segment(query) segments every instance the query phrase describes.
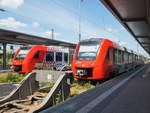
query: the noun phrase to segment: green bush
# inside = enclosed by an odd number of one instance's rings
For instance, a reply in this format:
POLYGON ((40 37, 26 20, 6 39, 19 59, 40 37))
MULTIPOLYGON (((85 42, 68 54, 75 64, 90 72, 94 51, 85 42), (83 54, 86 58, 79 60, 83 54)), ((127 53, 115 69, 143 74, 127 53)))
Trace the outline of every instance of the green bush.
POLYGON ((83 87, 84 87, 88 89, 95 87, 90 83, 88 82, 89 83, 85 83, 83 87))
POLYGON ((6 63, 9 64, 13 63, 12 62, 12 59, 7 59, 6 63))
POLYGON ((7 78, 1 77, 0 78, 0 83, 4 83, 7 82, 6 79, 7 78))
POLYGON ((88 90, 89 89, 96 87, 89 82, 85 82, 79 83, 78 80, 75 79, 73 83, 72 85, 71 83, 71 97, 79 94, 88 90))
POLYGON ((16 74, 16 73, 9 72, 6 77, 0 77, 0 81, 1 83, 8 82, 19 82, 24 79, 24 75, 20 74, 16 74))

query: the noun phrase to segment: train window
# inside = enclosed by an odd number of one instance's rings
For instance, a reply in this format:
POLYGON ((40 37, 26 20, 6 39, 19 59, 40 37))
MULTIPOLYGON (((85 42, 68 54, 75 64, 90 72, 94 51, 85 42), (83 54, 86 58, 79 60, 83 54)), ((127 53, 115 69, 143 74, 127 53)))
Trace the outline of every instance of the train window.
POLYGON ((121 51, 121 63, 124 64, 124 51, 121 51))
POLYGON ((129 64, 129 59, 130 53, 127 54, 128 62, 129 64))
POLYGON ((113 58, 114 65, 115 64, 117 64, 118 54, 117 49, 114 49, 113 58))
POLYGON ((130 63, 129 59, 130 53, 128 52, 127 56, 128 60, 128 63, 130 63))
POLYGON ((133 54, 129 53, 129 63, 133 62, 132 61, 132 55, 133 54))
POLYGON ((135 62, 135 54, 133 54, 133 56, 132 61, 135 62))
POLYGON ((33 59, 38 59, 39 57, 39 51, 37 51, 34 56, 33 59))
POLYGON ((56 61, 62 61, 62 52, 56 52, 56 61))
POLYGON ((135 62, 135 54, 133 54, 133 62, 135 62))
POLYGON ((136 54, 136 61, 138 61, 138 56, 136 54))
POLYGON ((124 57, 125 55, 124 59, 126 64, 128 63, 128 52, 123 53, 125 54, 124 57))
POLYGON ((121 50, 119 50, 119 64, 123 64, 123 51, 121 50))
POLYGON ((54 52, 46 52, 46 61, 54 61, 54 52))
POLYGON ((21 50, 30 50, 32 48, 29 46, 25 47, 21 47, 21 50))
POLYGON ((130 63, 132 63, 133 58, 133 54, 131 52, 130 63))
POLYGON ((132 63, 133 56, 132 52, 130 58, 130 63, 132 63))
POLYGON ((134 61, 136 61, 136 55, 134 53, 134 61))
POLYGON ((132 54, 131 61, 132 62, 134 62, 134 54, 132 54))
POLYGON ((64 61, 67 62, 68 62, 68 53, 64 53, 64 61))
POLYGON ((126 62, 126 51, 124 51, 124 56, 123 54, 124 58, 124 65, 126 62))
POLYGON ((122 51, 118 50, 118 64, 120 64, 121 60, 121 52, 122 51))
POLYGON ((97 54, 98 51, 101 43, 101 40, 97 41, 84 41, 80 43, 80 46, 78 51, 77 60, 84 61, 92 61, 96 60, 97 54))

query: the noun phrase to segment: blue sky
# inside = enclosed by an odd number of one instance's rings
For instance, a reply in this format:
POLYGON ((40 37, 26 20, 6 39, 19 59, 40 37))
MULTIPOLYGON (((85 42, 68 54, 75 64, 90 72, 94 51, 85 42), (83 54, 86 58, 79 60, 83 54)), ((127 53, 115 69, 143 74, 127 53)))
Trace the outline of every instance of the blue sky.
POLYGON ((80 0, 1 0, 0 3, 0 8, 2 8, 6 10, 5 12, 0 12, 0 28, 7 29, 11 30, 25 33, 44 37, 49 38, 51 38, 51 29, 53 28, 55 32, 54 33, 54 39, 59 40, 76 43, 78 42, 79 24, 79 15, 81 15, 80 17, 81 29, 81 33, 82 39, 93 38, 93 37, 98 38, 107 38, 114 41, 119 43, 135 51, 146 54, 144 51, 137 43, 134 39, 122 26, 103 5, 99 0, 84 0, 80 4, 80 0), (79 2, 81 7, 80 9, 79 7, 79 2))

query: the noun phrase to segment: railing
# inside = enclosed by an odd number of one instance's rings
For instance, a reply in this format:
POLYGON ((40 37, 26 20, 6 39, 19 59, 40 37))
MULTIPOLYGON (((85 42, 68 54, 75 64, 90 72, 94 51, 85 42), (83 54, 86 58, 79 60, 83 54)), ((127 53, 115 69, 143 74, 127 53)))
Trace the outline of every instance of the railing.
POLYGON ((36 113, 41 111, 49 107, 61 102, 66 100, 70 95, 70 86, 72 78, 72 72, 66 72, 66 73, 60 76, 53 87, 52 88, 48 94, 47 97, 45 97, 43 101, 40 105, 33 109, 28 112, 30 113, 36 113))
POLYGON ((21 99, 25 97, 33 94, 33 92, 37 91, 39 89, 39 85, 37 81, 35 79, 36 73, 29 73, 25 78, 25 79, 21 81, 17 88, 13 90, 10 94, 1 100, 0 101, 0 105, 13 100, 17 99, 21 99))

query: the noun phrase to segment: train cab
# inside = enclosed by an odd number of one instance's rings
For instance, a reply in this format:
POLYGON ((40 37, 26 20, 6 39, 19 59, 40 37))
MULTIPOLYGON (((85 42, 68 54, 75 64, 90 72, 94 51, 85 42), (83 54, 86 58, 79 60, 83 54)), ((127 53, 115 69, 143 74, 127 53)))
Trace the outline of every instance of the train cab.
POLYGON ((12 70, 15 72, 20 72, 22 73, 27 72, 31 72, 31 70, 33 70, 35 66, 35 62, 41 62, 43 61, 43 57, 44 51, 46 48, 44 46, 40 46, 36 47, 36 46, 31 47, 29 46, 24 46, 19 49, 18 50, 15 54, 13 59, 12 66, 12 70), (41 49, 39 50, 38 48, 39 48, 41 49))
POLYGON ((112 49, 111 48, 113 45, 114 44, 110 41, 106 39, 102 39, 92 38, 93 39, 84 40, 78 43, 77 48, 76 46, 76 51, 74 55, 72 66, 72 69, 74 73, 75 78, 84 79, 99 79, 104 77, 105 76, 106 76, 108 69, 111 70, 112 62, 111 63, 112 56, 111 58, 112 53, 112 49))

